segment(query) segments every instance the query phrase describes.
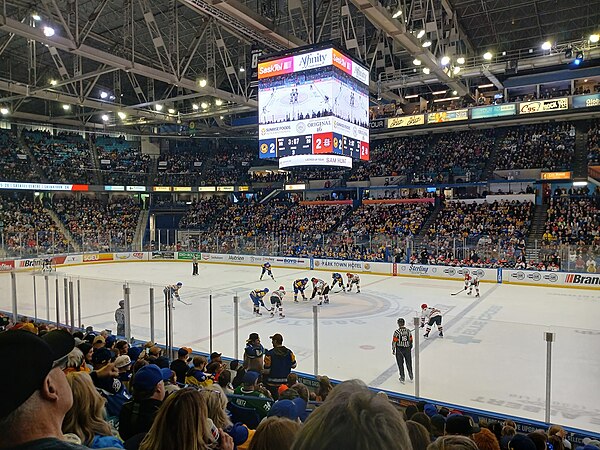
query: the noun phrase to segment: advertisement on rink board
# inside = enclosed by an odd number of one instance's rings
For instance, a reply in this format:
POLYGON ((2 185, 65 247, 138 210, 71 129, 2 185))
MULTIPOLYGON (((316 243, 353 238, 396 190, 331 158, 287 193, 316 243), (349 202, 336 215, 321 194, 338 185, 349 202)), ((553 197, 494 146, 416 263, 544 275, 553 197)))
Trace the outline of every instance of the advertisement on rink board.
POLYGON ((502 283, 519 284, 523 284, 555 286, 580 287, 590 289, 600 289, 600 274, 586 273, 545 272, 541 271, 502 269, 502 283))
POLYGON ((84 254, 83 257, 83 262, 88 262, 107 261, 111 261, 114 259, 112 253, 98 253, 96 254, 84 254))
POLYGON ((144 260, 144 253, 142 252, 128 252, 126 253, 116 253, 114 254, 115 260, 144 260))
POLYGON ((152 259, 154 260, 159 259, 163 259, 174 260, 175 258, 175 252, 171 251, 153 251, 152 254, 152 259))
POLYGON ((497 277, 497 269, 491 269, 468 267, 460 267, 413 264, 395 264, 396 268, 395 275, 400 276, 436 277, 441 278, 463 279, 466 272, 467 273, 478 276, 481 280, 495 281, 497 277))
POLYGON ((313 263, 314 269, 331 270, 346 270, 360 272, 371 272, 371 264, 367 262, 353 261, 332 260, 324 259, 314 259, 313 263))
POLYGON ((202 258, 202 253, 198 252, 177 252, 177 259, 180 260, 191 260, 195 257, 199 260, 203 259, 202 258))
POLYGON ((7 260, 5 261, 0 261, 0 272, 4 272, 13 270, 14 268, 14 260, 7 260))

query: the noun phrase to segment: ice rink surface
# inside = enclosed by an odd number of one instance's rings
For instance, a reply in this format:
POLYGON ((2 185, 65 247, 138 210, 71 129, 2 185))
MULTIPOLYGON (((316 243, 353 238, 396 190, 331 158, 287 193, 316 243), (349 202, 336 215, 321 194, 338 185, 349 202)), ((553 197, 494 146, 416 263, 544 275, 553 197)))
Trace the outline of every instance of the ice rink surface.
MULTIPOLYGON (((410 325, 422 302, 442 309, 445 338, 440 339, 434 329, 429 340, 420 339, 420 397, 544 421, 546 346, 543 336, 545 331, 554 332, 552 375, 552 422, 600 433, 600 292, 588 290, 530 287, 481 283, 481 298, 472 298, 463 293, 451 296, 463 286, 459 282, 361 274, 362 293, 333 293, 330 304, 319 307, 319 372, 335 379, 359 378, 374 387, 414 395, 414 383, 401 384, 391 349, 391 340, 398 317, 404 317, 410 325)), ((258 332, 265 347, 270 348, 269 336, 277 332, 284 336, 284 344, 294 351, 298 360, 298 371, 313 373, 313 330, 312 307, 316 301, 294 303, 291 286, 294 279, 315 276, 331 282, 331 272, 274 268, 275 282, 270 279, 259 281, 260 269, 253 267, 200 263, 199 276, 191 277, 191 263, 161 262, 99 264, 63 268, 49 279, 49 311, 51 321, 55 318, 55 276, 59 282, 59 315, 64 316, 64 275, 81 288, 81 314, 83 324, 115 330, 114 311, 122 294, 123 281, 127 280, 131 289, 132 336, 145 340, 150 337, 149 285, 155 285, 155 340, 164 342, 165 318, 162 289, 165 285, 182 281, 181 299, 191 305, 177 303, 174 313, 174 342, 206 353, 209 349, 209 294, 213 300, 213 349, 229 357, 241 357, 248 333, 258 332), (276 289, 280 284, 286 287, 285 318, 271 318, 263 308, 263 317, 253 317, 249 291, 258 288, 276 289), (233 297, 236 293, 240 297, 239 342, 240 354, 234 356, 233 297)), ((45 279, 30 273, 20 273, 17 277, 19 313, 33 315, 33 285, 35 280, 38 316, 46 319, 45 279)), ((3 292, 10 292, 10 276, 1 276, 0 283, 3 292)), ((10 297, 4 294, 0 302, 0 309, 10 310, 10 297)))

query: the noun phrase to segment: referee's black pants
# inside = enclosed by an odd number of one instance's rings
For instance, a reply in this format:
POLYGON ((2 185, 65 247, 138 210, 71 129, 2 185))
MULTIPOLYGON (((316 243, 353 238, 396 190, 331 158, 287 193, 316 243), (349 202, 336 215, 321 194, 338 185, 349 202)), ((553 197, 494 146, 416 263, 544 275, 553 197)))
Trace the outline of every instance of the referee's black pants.
POLYGON ((406 368, 410 379, 414 379, 413 378, 411 347, 396 347, 396 353, 395 351, 396 360, 398 367, 401 379, 404 380, 405 378, 404 364, 406 364, 406 368))

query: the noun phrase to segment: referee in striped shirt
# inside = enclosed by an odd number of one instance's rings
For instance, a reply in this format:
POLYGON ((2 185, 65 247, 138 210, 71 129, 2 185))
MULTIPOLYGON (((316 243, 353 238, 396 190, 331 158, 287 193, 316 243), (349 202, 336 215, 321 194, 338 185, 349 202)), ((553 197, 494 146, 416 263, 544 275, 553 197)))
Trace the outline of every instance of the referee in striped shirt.
POLYGON ((411 353, 413 345, 413 339, 411 331, 405 327, 405 321, 403 318, 399 318, 397 322, 399 327, 394 333, 392 343, 392 353, 395 355, 400 375, 399 381, 404 384, 405 378, 404 364, 406 364, 406 368, 408 372, 409 379, 413 381, 412 358, 411 353))

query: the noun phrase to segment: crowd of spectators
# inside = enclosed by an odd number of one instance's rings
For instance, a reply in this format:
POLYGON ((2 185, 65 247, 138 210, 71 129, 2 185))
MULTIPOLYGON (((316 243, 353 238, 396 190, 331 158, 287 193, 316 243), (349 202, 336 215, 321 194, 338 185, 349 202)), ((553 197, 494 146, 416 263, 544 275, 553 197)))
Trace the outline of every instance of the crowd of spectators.
POLYGON ((0 252, 9 255, 34 255, 48 253, 60 253, 69 250, 69 242, 61 232, 47 212, 40 199, 30 200, 24 197, 2 194, 0 198, 0 219, 3 248, 0 248, 0 252))
POLYGON ((571 167, 575 148, 575 126, 567 121, 558 123, 547 123, 531 125, 526 125, 516 128, 510 128, 500 140, 500 144, 497 153, 496 170, 526 169, 567 170, 571 167))
POLYGON ((588 132, 587 150, 588 152, 588 165, 600 165, 600 120, 597 119, 592 122, 588 132))
POLYGON ((128 196, 114 197, 109 200, 84 196, 79 199, 69 196, 54 200, 52 207, 78 243, 83 245, 83 251, 102 251, 114 249, 125 250, 131 250, 141 207, 134 197, 128 196))
POLYGON ((56 183, 92 183, 94 178, 94 168, 92 155, 89 145, 80 134, 72 133, 59 133, 55 135, 42 131, 27 131, 23 132, 23 140, 30 150, 44 173, 51 182, 56 183))
POLYGON ((148 175, 151 167, 152 161, 150 156, 141 152, 139 148, 133 148, 129 142, 122 137, 118 138, 102 137, 96 138, 96 146, 99 162, 101 172, 104 177, 105 183, 111 185, 146 185, 148 175))
MULTIPOLYGON (((9 362, 0 375, 0 422, 1 448, 80 450, 105 448, 134 450, 209 449, 232 450, 331 450, 341 448, 351 450, 499 450, 574 449, 565 430, 558 425, 521 434, 513 420, 487 420, 423 400, 401 408, 389 401, 387 394, 371 390, 360 380, 348 380, 333 386, 327 376, 318 377, 318 389, 304 385, 292 371, 297 366, 294 352, 283 345, 283 335, 274 333, 269 351, 263 346, 257 333, 250 333, 242 361, 224 362, 217 351, 206 356, 194 354, 191 348, 183 347, 177 350, 177 358, 171 361, 154 342, 136 347, 106 331, 70 331, 24 318, 15 324, 9 320, 0 333, 0 358, 9 362)), ((579 450, 600 450, 600 441, 585 437, 579 450)))
POLYGON ((16 136, 10 130, 0 130, 0 180, 5 181, 16 181, 39 182, 41 180, 27 154, 21 149, 16 136))
POLYGON ((223 196, 214 196, 206 198, 202 198, 192 203, 186 211, 185 215, 181 219, 179 223, 179 228, 184 229, 203 229, 210 224, 220 219, 222 214, 228 205, 227 198, 223 196))

